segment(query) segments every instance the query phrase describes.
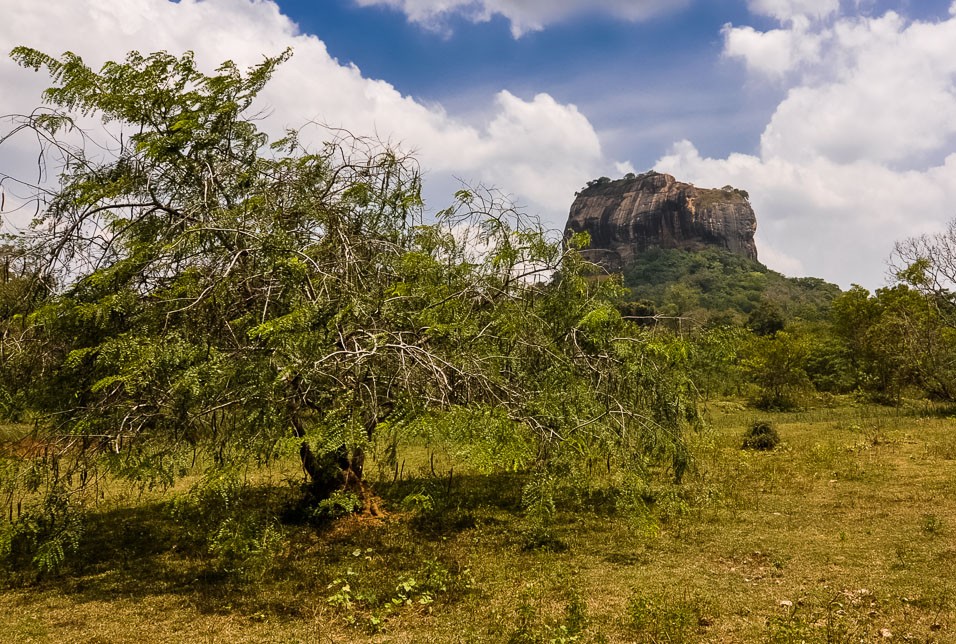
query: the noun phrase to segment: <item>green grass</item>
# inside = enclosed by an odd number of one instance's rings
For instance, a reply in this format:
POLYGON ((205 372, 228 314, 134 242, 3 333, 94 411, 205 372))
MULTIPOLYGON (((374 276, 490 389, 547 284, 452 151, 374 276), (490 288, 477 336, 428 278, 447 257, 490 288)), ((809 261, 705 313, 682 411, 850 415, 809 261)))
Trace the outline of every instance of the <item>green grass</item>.
MULTIPOLYGON (((276 526, 281 538, 259 559, 230 559, 189 534, 187 521, 173 510, 185 487, 162 494, 115 493, 93 513, 78 557, 56 577, 12 580, 0 594, 0 641, 221 642, 474 642, 859 642, 893 636, 892 641, 948 642, 956 637, 956 422, 944 411, 928 407, 896 409, 846 404, 786 414, 757 413, 733 404, 714 404, 708 411, 710 429, 694 438, 695 469, 679 487, 659 479, 644 484, 615 478, 561 497, 551 547, 527 549, 529 525, 520 512, 522 476, 448 473, 448 456, 432 457, 424 447, 410 455, 402 478, 390 474, 375 486, 392 513, 382 521, 349 517, 322 525, 288 522, 276 526), (782 437, 779 448, 765 453, 740 449, 746 429, 758 418, 770 418, 782 437)), ((250 513, 282 512, 294 496, 295 467, 271 473, 247 500, 250 513)))
POLYGON ((0 444, 9 443, 20 439, 28 434, 31 430, 31 426, 22 424, 12 423, 5 423, 0 420, 0 444))

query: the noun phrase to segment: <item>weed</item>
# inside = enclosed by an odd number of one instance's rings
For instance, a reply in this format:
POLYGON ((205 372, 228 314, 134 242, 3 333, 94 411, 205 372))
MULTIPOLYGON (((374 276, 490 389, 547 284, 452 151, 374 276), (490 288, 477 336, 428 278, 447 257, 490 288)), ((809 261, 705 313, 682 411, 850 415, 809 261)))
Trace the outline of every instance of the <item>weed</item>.
POLYGON ((427 515, 435 510, 435 502, 431 495, 423 491, 419 491, 406 495, 401 502, 401 506, 403 510, 413 512, 422 515, 427 515))
POLYGON ((789 644, 793 642, 824 642, 828 644, 852 644, 871 640, 880 633, 876 620, 880 617, 878 603, 868 589, 855 590, 845 590, 824 600, 816 600, 812 598, 802 598, 795 604, 790 601, 780 601, 778 612, 767 620, 766 641, 776 644, 789 644))
POLYGON ((284 545, 283 535, 275 523, 253 515, 246 514, 225 518, 209 539, 209 551, 216 559, 216 566, 223 572, 245 581, 259 580, 265 574, 284 545))
POLYGON ((935 514, 923 514, 920 519, 920 528, 922 533, 926 536, 933 537, 940 536, 944 531, 944 525, 941 519, 935 514))
POLYGON ((539 549, 555 551, 566 550, 567 546, 556 536, 554 523, 557 509, 555 499, 557 481, 552 473, 546 471, 538 473, 529 480, 523 492, 522 503, 525 509, 524 547, 528 549, 539 549))
POLYGON ((456 576, 441 562, 430 559, 423 561, 414 572, 404 573, 394 577, 381 568, 381 559, 372 548, 363 549, 357 548, 351 554, 354 560, 344 573, 328 584, 326 590, 331 591, 326 597, 326 603, 337 610, 346 624, 363 626, 372 633, 384 630, 390 617, 401 610, 431 610, 431 605, 450 592, 468 590, 473 586, 470 570, 466 569, 456 576))
POLYGON ((320 521, 327 519, 335 519, 355 513, 362 509, 363 503, 359 496, 353 492, 344 490, 336 490, 328 497, 320 501, 315 507, 312 513, 314 519, 320 521))
POLYGON ((515 610, 516 625, 506 641, 510 644, 569 644, 582 641, 589 626, 587 606, 576 587, 570 587, 562 617, 558 619, 546 619, 541 617, 529 597, 524 597, 515 610))
POLYGON ((0 563, 5 563, 10 569, 19 571, 34 567, 42 574, 58 572, 71 554, 78 550, 84 526, 80 510, 74 506, 66 493, 55 492, 48 495, 42 503, 25 511, 14 521, 5 524, 0 530, 0 563))
POLYGON ((528 601, 522 601, 517 607, 515 611, 516 615, 516 626, 507 640, 507 644, 539 644, 543 642, 543 638, 538 634, 537 615, 533 606, 528 601))

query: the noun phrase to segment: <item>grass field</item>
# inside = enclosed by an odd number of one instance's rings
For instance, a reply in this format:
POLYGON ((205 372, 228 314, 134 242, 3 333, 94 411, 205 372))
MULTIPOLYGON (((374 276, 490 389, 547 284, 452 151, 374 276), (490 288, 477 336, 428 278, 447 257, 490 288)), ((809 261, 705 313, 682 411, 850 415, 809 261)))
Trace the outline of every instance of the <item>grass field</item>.
MULTIPOLYGON (((530 527, 521 512, 522 476, 450 473, 447 454, 409 453, 402 478, 375 484, 390 513, 385 519, 343 518, 320 527, 304 522, 229 524, 209 543, 193 534, 197 520, 184 502, 188 481, 166 493, 114 490, 91 515, 79 552, 59 575, 36 579, 24 574, 8 580, 0 593, 0 642, 779 642, 956 641, 956 422, 938 409, 846 405, 788 414, 758 414, 733 403, 714 403, 708 408, 709 428, 694 438, 695 467, 680 486, 662 479, 644 483, 614 479, 560 497, 554 530, 544 547, 528 548, 530 527), (772 453, 740 450, 744 431, 757 417, 771 419, 783 439, 772 453)), ((269 471, 246 501, 253 516, 279 515, 294 493, 295 467, 269 471)))

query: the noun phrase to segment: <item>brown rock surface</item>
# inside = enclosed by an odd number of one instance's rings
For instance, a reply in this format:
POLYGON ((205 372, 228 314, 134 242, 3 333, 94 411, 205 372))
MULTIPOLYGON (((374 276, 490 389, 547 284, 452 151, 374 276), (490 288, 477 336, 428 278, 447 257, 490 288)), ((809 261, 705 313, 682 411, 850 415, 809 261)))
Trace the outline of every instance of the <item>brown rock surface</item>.
POLYGON ((756 218, 745 192, 728 186, 721 189, 703 189, 678 181, 672 176, 652 171, 632 178, 590 182, 588 187, 579 194, 572 205, 565 231, 566 235, 587 230, 591 237, 590 249, 585 253, 589 258, 611 270, 620 270, 634 259, 635 255, 652 247, 698 250, 710 247, 720 247, 756 261, 757 253, 754 238, 756 218))

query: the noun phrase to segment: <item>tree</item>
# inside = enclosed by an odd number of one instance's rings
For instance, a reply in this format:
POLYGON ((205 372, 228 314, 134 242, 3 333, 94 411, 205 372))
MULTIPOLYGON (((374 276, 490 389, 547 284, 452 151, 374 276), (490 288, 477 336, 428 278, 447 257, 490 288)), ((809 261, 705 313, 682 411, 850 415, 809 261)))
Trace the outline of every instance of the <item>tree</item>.
POLYGON ((935 299, 938 305, 943 305, 951 311, 956 297, 953 291, 956 286, 956 219, 949 222, 945 231, 934 235, 923 235, 907 239, 896 243, 890 262, 890 267, 898 281, 906 284, 935 299))
POLYGON ((43 284, 36 264, 23 249, 15 244, 0 245, 0 417, 19 420, 24 411, 24 396, 23 383, 31 381, 31 363, 24 359, 26 344, 31 341, 30 327, 27 317, 49 292, 50 284, 43 284))
POLYGON ((936 398, 952 400, 956 392, 956 349, 953 341, 956 335, 936 295, 922 292, 905 284, 879 289, 873 295, 857 285, 834 301, 831 314, 835 331, 848 346, 850 359, 854 365, 859 387, 890 400, 898 400, 906 387, 913 386, 936 398))
POLYGON ((758 387, 760 393, 756 404, 763 409, 789 409, 796 406, 796 398, 800 392, 808 388, 810 383, 805 368, 809 350, 808 344, 805 338, 782 330, 771 336, 754 336, 750 344, 745 348, 742 366, 745 372, 758 387))
POLYGON ((123 476, 146 485, 168 485, 198 459, 220 470, 297 451, 315 501, 345 488, 363 499, 367 511, 377 511, 364 479, 365 454, 380 440, 398 441, 401 428, 445 433, 462 442, 483 440, 488 450, 518 450, 497 467, 527 466, 542 471, 598 450, 613 450, 633 468, 663 458, 678 478, 688 463, 682 430, 694 413, 692 391, 680 367, 681 352, 624 320, 611 304, 623 293, 619 281, 587 281, 587 266, 573 245, 566 250, 489 191, 461 190, 452 206, 428 221, 423 213, 419 175, 414 161, 377 142, 334 131, 319 152, 306 148, 295 130, 270 145, 255 125, 253 100, 289 51, 243 72, 227 61, 212 76, 201 73, 191 55, 131 53, 123 63, 109 62, 97 73, 72 53, 57 59, 21 46, 12 55, 22 66, 48 69, 55 83, 44 95, 53 108, 22 118, 15 130, 34 133, 58 162, 59 185, 50 192, 37 185, 39 217, 24 243, 32 257, 42 258, 41 278, 58 289, 29 315, 31 340, 23 355, 36 366, 31 381, 20 383, 33 410, 43 415, 38 440, 59 445, 41 464, 50 497, 80 499, 74 492, 99 475, 123 476), (77 134, 76 113, 102 117, 116 137, 95 155, 63 136, 77 134))
POLYGON ((746 326, 757 335, 762 336, 771 336, 784 329, 786 325, 784 314, 780 306, 772 300, 766 299, 762 299, 751 311, 748 317, 746 326))

